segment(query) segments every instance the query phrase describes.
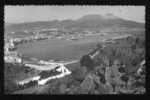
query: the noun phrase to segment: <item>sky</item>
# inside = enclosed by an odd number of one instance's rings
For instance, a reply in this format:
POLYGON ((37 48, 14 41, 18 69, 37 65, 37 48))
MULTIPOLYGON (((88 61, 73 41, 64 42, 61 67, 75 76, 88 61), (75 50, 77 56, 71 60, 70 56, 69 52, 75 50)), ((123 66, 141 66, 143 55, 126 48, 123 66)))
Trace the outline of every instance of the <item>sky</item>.
POLYGON ((92 14, 99 14, 103 15, 109 13, 111 13, 115 15, 116 16, 120 17, 124 19, 131 20, 138 22, 145 22, 145 6, 5 6, 4 11, 4 21, 7 23, 18 23, 27 22, 42 21, 59 20, 70 19, 74 20, 79 18, 85 15, 92 14))

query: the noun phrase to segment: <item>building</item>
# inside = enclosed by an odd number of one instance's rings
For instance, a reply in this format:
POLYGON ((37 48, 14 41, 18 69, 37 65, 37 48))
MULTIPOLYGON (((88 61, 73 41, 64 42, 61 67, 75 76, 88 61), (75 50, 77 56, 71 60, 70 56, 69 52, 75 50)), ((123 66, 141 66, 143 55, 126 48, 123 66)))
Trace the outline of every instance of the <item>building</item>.
POLYGON ((29 63, 25 64, 25 66, 38 70, 44 70, 42 71, 47 70, 51 70, 59 65, 55 64, 56 63, 46 64, 45 64, 37 62, 38 63, 29 63))
POLYGON ((39 84, 37 85, 44 85, 49 81, 53 79, 61 78, 67 75, 71 74, 71 72, 63 65, 65 64, 59 64, 59 66, 57 66, 54 68, 50 70, 45 71, 47 70, 41 72, 40 74, 39 72, 39 75, 34 77, 28 78, 24 80, 17 82, 17 85, 21 85, 21 86, 30 84, 31 83, 35 81, 39 84), (52 76, 53 72, 55 72, 54 75, 53 74, 52 76))
POLYGON ((23 85, 29 83, 31 81, 36 81, 40 79, 40 76, 36 76, 34 77, 28 78, 24 80, 17 82, 17 85, 23 85))
POLYGON ((137 74, 140 75, 145 74, 145 60, 143 60, 140 64, 140 66, 137 71, 137 74))
POLYGON ((16 56, 5 56, 4 58, 5 62, 12 63, 22 63, 22 59, 16 56))
MULTIPOLYGON (((59 64, 58 68, 55 70, 58 72, 62 72, 60 74, 48 77, 49 78, 45 78, 38 81, 38 85, 44 85, 49 81, 53 79, 61 78, 67 75, 71 74, 71 72, 63 65, 65 64, 59 64)), ((42 76, 41 75, 41 77, 42 77, 42 76)))
POLYGON ((14 42, 13 44, 14 40, 12 39, 10 39, 9 44, 10 42, 10 47, 13 48, 14 46, 14 42))

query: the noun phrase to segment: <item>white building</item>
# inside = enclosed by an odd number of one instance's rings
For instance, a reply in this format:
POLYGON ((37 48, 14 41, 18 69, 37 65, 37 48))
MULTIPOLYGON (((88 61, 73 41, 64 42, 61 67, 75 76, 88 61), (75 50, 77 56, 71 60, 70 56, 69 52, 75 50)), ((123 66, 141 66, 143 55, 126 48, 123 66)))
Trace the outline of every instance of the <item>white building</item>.
MULTIPOLYGON (((49 81, 53 79, 61 78, 67 75, 71 74, 71 73, 64 65, 64 64, 59 63, 59 65, 60 66, 55 66, 60 68, 56 69, 57 72, 62 72, 60 74, 48 77, 48 78, 41 79, 42 76, 38 75, 39 76, 29 78, 21 81, 17 82, 18 85, 22 85, 27 84, 32 81, 37 81, 38 83, 38 85, 44 85, 49 81)), ((55 67, 52 69, 53 70, 55 67)), ((56 64, 58 65, 58 63, 56 64)))
POLYGON ((10 47, 14 47, 14 43, 12 42, 15 40, 11 39, 10 40, 10 47))
POLYGON ((145 64, 145 60, 143 60, 140 64, 140 66, 137 71, 137 74, 140 75, 140 73, 144 71, 145 64))
POLYGON ((23 85, 28 83, 32 81, 38 81, 40 78, 40 76, 34 76, 36 77, 32 77, 21 81, 17 82, 17 85, 23 85))
POLYGON ((61 74, 60 74, 46 78, 47 79, 43 79, 38 81, 38 85, 44 85, 49 81, 53 79, 61 78, 67 75, 71 74, 71 71, 68 70, 64 65, 65 64, 59 64, 59 68, 55 71, 61 72, 61 74))
POLYGON ((22 63, 22 59, 18 57, 14 56, 5 56, 4 58, 5 62, 12 63, 22 63))

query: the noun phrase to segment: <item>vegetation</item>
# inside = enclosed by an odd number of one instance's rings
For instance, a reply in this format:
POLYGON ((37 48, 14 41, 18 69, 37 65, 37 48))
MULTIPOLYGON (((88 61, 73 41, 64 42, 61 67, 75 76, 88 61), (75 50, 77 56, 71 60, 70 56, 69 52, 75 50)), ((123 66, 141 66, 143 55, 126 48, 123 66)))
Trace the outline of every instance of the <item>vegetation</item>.
MULTIPOLYGON (((67 80, 67 83, 63 82, 59 83, 61 88, 62 83, 63 84, 65 84, 65 86, 63 86, 64 92, 65 90, 67 91, 62 93, 65 94, 114 94, 112 93, 119 94, 138 94, 145 93, 145 74, 144 74, 141 76, 137 75, 137 73, 136 72, 139 67, 140 61, 141 63, 144 58, 145 60, 145 39, 144 35, 138 35, 134 37, 129 37, 125 39, 120 39, 116 40, 117 44, 111 44, 105 48, 101 52, 94 60, 95 63, 93 64, 90 63, 87 67, 96 66, 92 72, 92 73, 96 73, 95 76, 92 77, 95 79, 89 79, 88 76, 90 74, 85 74, 83 79, 79 80, 81 81, 77 80, 76 76, 82 76, 78 73, 79 74, 75 74, 75 72, 85 73, 91 73, 85 68, 81 67, 83 63, 83 58, 85 58, 85 56, 81 59, 81 63, 82 63, 78 69, 72 73, 71 77, 70 77, 72 81, 69 81, 67 80), (111 67, 116 65, 119 66, 120 66, 119 71, 122 75, 119 79, 116 80, 115 87, 110 85, 106 85, 106 82, 104 74, 105 72, 105 67, 107 66, 111 67), (73 83, 76 83, 77 81, 77 84, 73 85, 73 83), (68 84, 71 84, 71 86, 69 85, 68 87, 68 84), (125 66, 126 67, 121 67, 121 66, 125 66), (131 47, 135 46, 134 47, 134 48, 131 47), (123 82, 124 84, 124 85, 122 84, 123 82)), ((55 83, 53 87, 53 88, 56 87, 58 88, 57 90, 59 91, 59 86, 55 86, 55 83)), ((84 66, 89 63, 86 63, 84 62, 84 66)), ((63 78, 65 79, 69 79, 70 78, 63 78)), ((90 60, 89 58, 87 62, 90 60)), ((53 89, 55 90, 57 88, 53 89)))
POLYGON ((13 64, 9 63, 5 63, 4 76, 4 89, 5 93, 10 93, 17 90, 22 89, 21 87, 17 86, 16 81, 18 80, 22 80, 28 77, 30 77, 34 75, 35 74, 37 73, 33 70, 29 68, 24 66, 24 65, 13 64))
MULTIPOLYGON (((39 92, 35 90, 34 94, 42 94, 40 93, 49 94, 142 94, 146 92, 145 87, 145 74, 139 76, 136 72, 139 67, 141 62, 145 59, 145 38, 144 34, 139 34, 132 37, 130 37, 123 39, 118 39, 115 44, 111 44, 107 46, 102 50, 100 52, 93 60, 89 59, 86 59, 85 55, 82 58, 80 62, 82 64, 78 64, 68 65, 71 67, 69 67, 72 72, 72 74, 58 80, 57 79, 49 82, 45 87, 46 88, 39 92), (113 80, 113 84, 108 84, 106 81, 105 72, 106 74, 106 67, 115 68, 116 66, 120 67, 117 73, 120 73, 120 77, 113 80), (86 60, 90 61, 91 63, 89 64, 85 62, 84 62, 83 58, 86 60), (94 67, 93 69, 90 67, 94 67)), ((6 93, 7 91, 11 92, 17 90, 17 89, 16 85, 12 85, 14 84, 12 80, 18 77, 19 73, 25 73, 25 70, 28 70, 23 67, 14 65, 6 64, 5 67, 5 89, 6 93)))

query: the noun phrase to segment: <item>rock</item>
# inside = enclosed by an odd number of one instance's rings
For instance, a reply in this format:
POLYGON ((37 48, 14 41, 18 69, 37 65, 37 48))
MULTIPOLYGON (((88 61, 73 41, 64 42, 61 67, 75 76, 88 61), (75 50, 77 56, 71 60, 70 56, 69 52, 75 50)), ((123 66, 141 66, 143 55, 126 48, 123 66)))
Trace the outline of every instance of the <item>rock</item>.
POLYGON ((95 72, 103 74, 105 73, 105 66, 101 65, 102 66, 98 66, 95 68, 95 72))
POLYGON ((85 55, 81 58, 80 62, 81 66, 84 66, 88 68, 88 70, 93 70, 95 66, 95 63, 94 62, 89 55, 85 55))
POLYGON ((112 78, 111 77, 111 72, 110 67, 106 67, 105 72, 105 79, 107 83, 111 83, 112 78))
POLYGON ((95 90, 93 94, 100 94, 98 90, 95 90))
POLYGON ((126 73, 126 69, 124 67, 120 67, 119 69, 118 67, 118 71, 121 73, 126 73))
POLYGON ((105 83, 105 67, 103 66, 99 66, 95 68, 96 75, 99 77, 101 82, 104 83, 105 83))
POLYGON ((106 82, 111 84, 112 85, 116 86, 119 85, 125 85, 125 82, 123 80, 122 81, 120 77, 122 76, 122 72, 121 74, 118 70, 119 66, 115 65, 113 65, 113 66, 109 68, 110 67, 106 68, 105 78, 106 76, 106 82))
POLYGON ((119 66, 115 65, 113 65, 110 67, 111 73, 111 75, 115 77, 119 77, 120 75, 118 68, 119 70, 119 66))
POLYGON ((85 67, 81 67, 79 68, 74 72, 72 74, 73 78, 78 81, 83 81, 87 74, 87 68, 85 67))
POLYGON ((109 93, 107 89, 103 84, 99 84, 99 86, 97 90, 99 93, 100 94, 109 94, 109 93))
POLYGON ((72 85, 68 90, 70 90, 66 93, 69 94, 77 94, 78 90, 78 86, 76 86, 72 85))
POLYGON ((80 94, 88 94, 91 90, 95 88, 95 85, 93 80, 90 75, 87 75, 83 82, 81 83, 80 88, 80 94))
POLYGON ((113 94, 113 87, 109 84, 105 84, 105 88, 106 92, 105 93, 109 94, 113 94))
POLYGON ((115 60, 114 60, 113 64, 116 65, 121 65, 121 62, 117 59, 115 60))
POLYGON ((129 78, 130 77, 126 74, 123 75, 119 78, 126 83, 128 82, 129 78))
POLYGON ((66 84, 60 84, 59 88, 59 92, 62 94, 64 94, 66 92, 67 86, 66 84))
POLYGON ((110 61, 108 57, 105 56, 102 58, 105 65, 108 66, 110 65, 110 61))

